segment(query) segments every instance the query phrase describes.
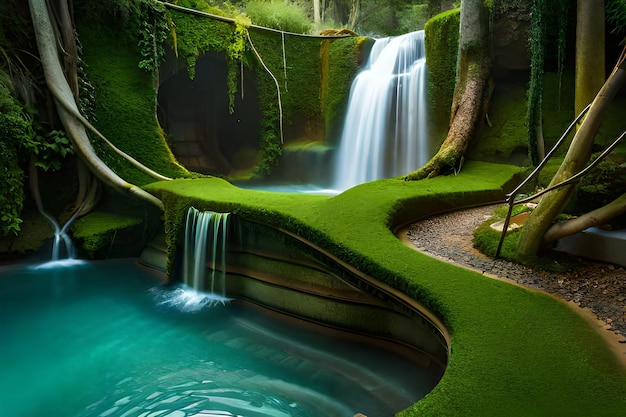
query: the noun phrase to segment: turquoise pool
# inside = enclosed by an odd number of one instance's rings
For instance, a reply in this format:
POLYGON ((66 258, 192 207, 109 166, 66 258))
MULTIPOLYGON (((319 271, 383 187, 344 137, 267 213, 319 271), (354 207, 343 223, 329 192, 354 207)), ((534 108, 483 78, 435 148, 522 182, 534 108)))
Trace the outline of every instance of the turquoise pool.
POLYGON ((439 378, 404 356, 327 329, 292 319, 237 301, 223 302, 191 297, 188 291, 180 287, 162 285, 156 277, 129 259, 94 263, 74 262, 0 268, 0 416, 134 416, 149 417, 270 416, 283 417, 352 416, 357 413, 378 417, 390 416, 418 400, 430 391, 439 378))

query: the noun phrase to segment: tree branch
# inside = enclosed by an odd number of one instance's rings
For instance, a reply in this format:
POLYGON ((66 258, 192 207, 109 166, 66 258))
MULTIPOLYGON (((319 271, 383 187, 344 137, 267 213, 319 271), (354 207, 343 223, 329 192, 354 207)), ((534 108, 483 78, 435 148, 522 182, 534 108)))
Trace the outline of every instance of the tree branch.
POLYGON ((626 212, 626 192, 612 202, 602 207, 570 220, 566 220, 555 224, 549 228, 545 234, 543 239, 546 244, 581 231, 591 227, 597 227, 605 224, 612 219, 626 212))

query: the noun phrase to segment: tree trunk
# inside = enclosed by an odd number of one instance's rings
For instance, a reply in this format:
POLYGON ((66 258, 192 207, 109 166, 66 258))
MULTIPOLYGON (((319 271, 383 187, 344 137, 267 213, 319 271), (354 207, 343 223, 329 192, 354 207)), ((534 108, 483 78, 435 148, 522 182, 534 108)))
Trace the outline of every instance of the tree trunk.
POLYGON ((349 28, 354 30, 358 21, 359 16, 360 12, 360 0, 351 0, 349 17, 348 26, 349 28))
POLYGON ((577 11, 576 44, 576 51, 575 58, 576 62, 575 81, 575 115, 579 114, 594 98, 604 83, 606 77, 605 70, 605 19, 604 15, 605 7, 605 0, 578 0, 577 11))
POLYGON ((405 177, 406 180, 417 180, 442 174, 457 172, 461 169, 464 154, 470 143, 478 133, 485 116, 493 88, 490 76, 490 50, 488 12, 485 7, 482 0, 465 0, 461 3, 459 57, 457 67, 457 77, 451 110, 450 128, 447 135, 438 152, 426 165, 405 177))
POLYGON ((92 173, 105 183, 119 189, 124 190, 163 209, 163 203, 155 197, 141 189, 125 181, 115 174, 96 154, 91 145, 84 125, 77 107, 71 90, 63 73, 57 53, 57 42, 48 12, 45 0, 28 0, 39 53, 42 64, 47 85, 53 95, 59 115, 77 154, 89 168, 92 173))
POLYGON ((313 8, 314 22, 316 26, 320 25, 321 21, 320 2, 320 0, 313 0, 313 8))
MULTIPOLYGON (((626 61, 623 54, 620 61, 595 98, 592 105, 573 139, 565 158, 549 185, 554 185, 566 180, 576 174, 584 168, 589 160, 594 139, 606 110, 615 95, 626 81, 626 61)), ((538 205, 526 221, 522 229, 517 248, 518 255, 529 258, 537 255, 542 247, 547 243, 545 236, 546 232, 556 217, 563 210, 574 190, 577 185, 571 184, 550 192, 543 196, 538 205)))
MULTIPOLYGON (((56 27, 61 37, 63 48, 63 63, 64 73, 73 96, 76 103, 80 103, 79 90, 78 61, 79 62, 77 41, 75 27, 71 9, 70 0, 58 0, 55 4, 56 6, 55 13, 57 21, 56 27)), ((79 187, 74 206, 80 216, 86 214, 95 206, 98 195, 98 182, 92 179, 91 173, 79 158, 78 163, 77 175, 79 187)))

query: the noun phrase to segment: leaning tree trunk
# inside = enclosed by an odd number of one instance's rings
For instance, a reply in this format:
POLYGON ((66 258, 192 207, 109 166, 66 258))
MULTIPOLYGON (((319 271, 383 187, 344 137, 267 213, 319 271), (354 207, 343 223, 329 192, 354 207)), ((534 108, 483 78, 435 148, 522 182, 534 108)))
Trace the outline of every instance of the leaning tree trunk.
POLYGON ((566 236, 574 234, 591 227, 598 227, 619 216, 626 212, 626 192, 608 204, 576 218, 567 220, 557 223, 550 227, 544 236, 544 242, 550 243, 566 236))
POLYGON ((428 163, 421 168, 405 177, 408 180, 416 180, 459 171, 466 151, 470 143, 476 135, 484 119, 493 88, 490 77, 490 50, 488 12, 482 0, 464 0, 461 4, 460 24, 459 55, 457 67, 457 77, 451 110, 451 118, 449 131, 439 150, 428 163))
POLYGON ((576 51, 575 58, 576 62, 575 81, 575 115, 577 115, 593 100, 605 81, 605 5, 605 0, 578 0, 577 11, 576 44, 576 51))
MULTIPOLYGON (((623 53, 622 57, 613 71, 595 98, 579 129, 573 139, 565 158, 551 182, 550 186, 555 185, 570 178, 584 168, 589 160, 594 139, 610 103, 615 95, 626 81, 626 59, 623 53)), ((536 256, 544 245, 548 243, 545 237, 546 232, 558 214, 563 210, 574 190, 577 185, 573 184, 552 191, 543 196, 538 205, 533 211, 522 228, 517 248, 517 254, 523 257, 530 258, 536 256)), ((551 239, 553 240, 564 234, 553 234, 551 239)))
POLYGON ((88 122, 81 116, 74 100, 73 94, 62 69, 57 51, 57 42, 48 11, 45 0, 28 0, 39 53, 42 64, 47 85, 53 95, 59 116, 71 140, 76 153, 87 166, 92 173, 105 183, 117 189, 125 190, 131 194, 151 203, 162 209, 163 205, 160 200, 138 187, 123 180, 104 163, 96 154, 90 143, 85 127, 88 122))

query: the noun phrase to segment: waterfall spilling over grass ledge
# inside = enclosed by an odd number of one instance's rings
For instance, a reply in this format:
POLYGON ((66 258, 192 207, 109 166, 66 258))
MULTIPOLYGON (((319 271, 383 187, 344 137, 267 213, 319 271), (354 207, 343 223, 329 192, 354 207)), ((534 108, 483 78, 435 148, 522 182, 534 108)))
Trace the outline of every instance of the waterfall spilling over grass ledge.
POLYGON ((391 179, 363 184, 334 197, 275 193, 238 189, 222 179, 180 180, 151 184, 144 189, 162 198, 166 208, 165 218, 170 252, 177 243, 176 238, 187 207, 231 213, 296 233, 366 273, 414 297, 442 319, 452 336, 449 363, 444 377, 434 390, 422 400, 402 412, 400 416, 583 416, 620 415, 626 407, 626 371, 593 327, 563 303, 549 296, 485 277, 480 274, 439 261, 417 252, 400 242, 391 231, 398 225, 443 211, 501 199, 520 171, 518 167, 469 161, 458 176, 440 177, 414 182, 391 179))

